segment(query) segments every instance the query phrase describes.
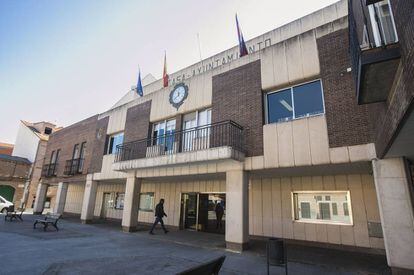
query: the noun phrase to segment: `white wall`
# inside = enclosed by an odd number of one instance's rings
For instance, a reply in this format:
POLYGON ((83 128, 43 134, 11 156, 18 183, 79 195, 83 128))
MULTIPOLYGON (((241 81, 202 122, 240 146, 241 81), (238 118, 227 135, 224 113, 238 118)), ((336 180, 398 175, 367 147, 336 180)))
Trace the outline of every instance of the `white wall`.
POLYGON ((16 138, 12 155, 26 158, 33 163, 36 157, 37 149, 39 141, 39 137, 38 137, 26 126, 21 122, 20 123, 20 124, 16 138))

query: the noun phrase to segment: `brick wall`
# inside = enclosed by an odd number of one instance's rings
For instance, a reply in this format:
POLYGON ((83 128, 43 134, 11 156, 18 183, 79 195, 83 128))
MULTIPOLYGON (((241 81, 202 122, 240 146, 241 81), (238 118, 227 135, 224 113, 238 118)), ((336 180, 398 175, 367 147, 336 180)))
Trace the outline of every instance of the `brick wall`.
POLYGON ((394 91, 391 91, 392 95, 387 102, 383 103, 379 106, 370 106, 372 113, 375 113, 373 120, 375 127, 375 143, 378 156, 383 158, 391 145, 394 138, 398 133, 399 128, 404 120, 414 108, 413 106, 414 90, 414 18, 413 14, 414 8, 414 1, 410 0, 392 0, 392 6, 397 32, 399 37, 401 53, 400 70, 396 77, 397 80, 394 91))
POLYGON ((98 120, 95 132, 95 140, 94 144, 93 151, 89 172, 92 173, 96 172, 100 172, 102 168, 102 163, 105 147, 106 135, 109 121, 109 117, 105 117, 105 118, 98 120))
POLYGON ((330 147, 338 147, 369 143, 373 141, 373 128, 370 123, 368 105, 358 105, 352 75, 346 71, 351 65, 350 57, 348 49, 348 29, 344 29, 329 34, 317 39, 317 43, 320 65, 320 74, 323 86, 329 142, 330 147))
POLYGON ((45 183, 55 183, 63 181, 66 182, 85 181, 86 176, 90 171, 90 166, 92 158, 95 139, 96 139, 96 132, 98 115, 91 117, 60 130, 50 135, 46 151, 44 164, 49 164, 52 151, 60 150, 57 171, 57 177, 47 178, 41 179, 45 183), (84 165, 82 174, 73 176, 65 176, 64 172, 66 161, 72 159, 74 146, 75 144, 79 144, 81 147, 82 142, 86 142, 86 147, 84 155, 84 165))
POLYGON ((148 101, 132 107, 128 109, 127 113, 126 120, 124 135, 124 142, 128 142, 147 138, 149 129, 150 121, 151 101, 148 101))
POLYGON ((245 151, 247 156, 254 156, 263 155, 263 99, 261 87, 261 67, 260 60, 258 60, 221 74, 213 76, 212 91, 212 123, 228 120, 232 120, 244 127, 244 133, 245 151))

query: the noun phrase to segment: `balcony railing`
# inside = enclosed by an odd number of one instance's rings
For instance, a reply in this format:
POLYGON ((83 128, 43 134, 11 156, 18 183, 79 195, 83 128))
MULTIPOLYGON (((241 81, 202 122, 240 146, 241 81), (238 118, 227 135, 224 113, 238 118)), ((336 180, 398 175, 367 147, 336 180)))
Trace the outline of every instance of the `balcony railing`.
POLYGON ((385 0, 381 1, 377 0, 348 0, 349 16, 349 43, 352 67, 352 71, 356 89, 358 104, 364 104, 385 101, 391 88, 398 67, 400 55, 400 50, 391 7, 389 1, 385 0))
POLYGON ((53 163, 51 164, 47 164, 43 165, 42 172, 42 177, 53 177, 57 175, 57 163, 53 163))
POLYGON ((117 162, 135 159, 148 158, 167 155, 171 155, 184 152, 196 151, 225 146, 228 146, 243 153, 243 127, 232 121, 225 121, 212 124, 175 132, 151 138, 125 143, 117 146, 117 149, 115 161, 117 162))
POLYGON ((66 161, 66 163, 64 173, 66 175, 71 175, 82 174, 83 169, 84 159, 82 158, 78 158, 76 159, 71 159, 66 161))

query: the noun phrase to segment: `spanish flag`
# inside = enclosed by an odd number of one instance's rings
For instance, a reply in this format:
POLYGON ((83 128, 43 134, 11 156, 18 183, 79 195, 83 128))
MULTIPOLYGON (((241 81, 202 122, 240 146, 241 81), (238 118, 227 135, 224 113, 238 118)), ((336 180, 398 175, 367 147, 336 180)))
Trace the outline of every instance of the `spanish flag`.
POLYGON ((163 87, 168 87, 168 77, 169 77, 167 73, 167 69, 166 56, 166 51, 165 53, 164 62, 163 77, 163 87))

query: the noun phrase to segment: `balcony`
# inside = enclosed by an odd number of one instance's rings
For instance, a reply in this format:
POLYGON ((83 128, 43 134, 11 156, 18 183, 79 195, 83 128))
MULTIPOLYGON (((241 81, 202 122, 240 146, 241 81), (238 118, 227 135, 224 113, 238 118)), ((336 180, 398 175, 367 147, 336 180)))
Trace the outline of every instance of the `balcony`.
POLYGON ((123 170, 180 164, 192 162, 213 161, 223 159, 234 159, 239 160, 244 158, 243 149, 243 127, 232 121, 231 120, 180 131, 152 138, 135 141, 118 145, 115 159, 114 170, 123 170))
POLYGON ((64 175, 70 176, 78 174, 82 174, 83 169, 84 159, 82 158, 79 158, 75 159, 71 159, 66 161, 65 169, 64 171, 64 175))
POLYGON ((52 164, 47 164, 43 165, 42 170, 41 176, 44 177, 55 177, 57 174, 57 163, 50 163, 52 164))
POLYGON ((396 32, 393 15, 388 0, 379 1, 377 0, 348 0, 349 16, 349 38, 353 77, 355 82, 358 104, 365 104, 386 101, 393 84, 400 60, 400 46, 398 42, 398 36, 396 32))

